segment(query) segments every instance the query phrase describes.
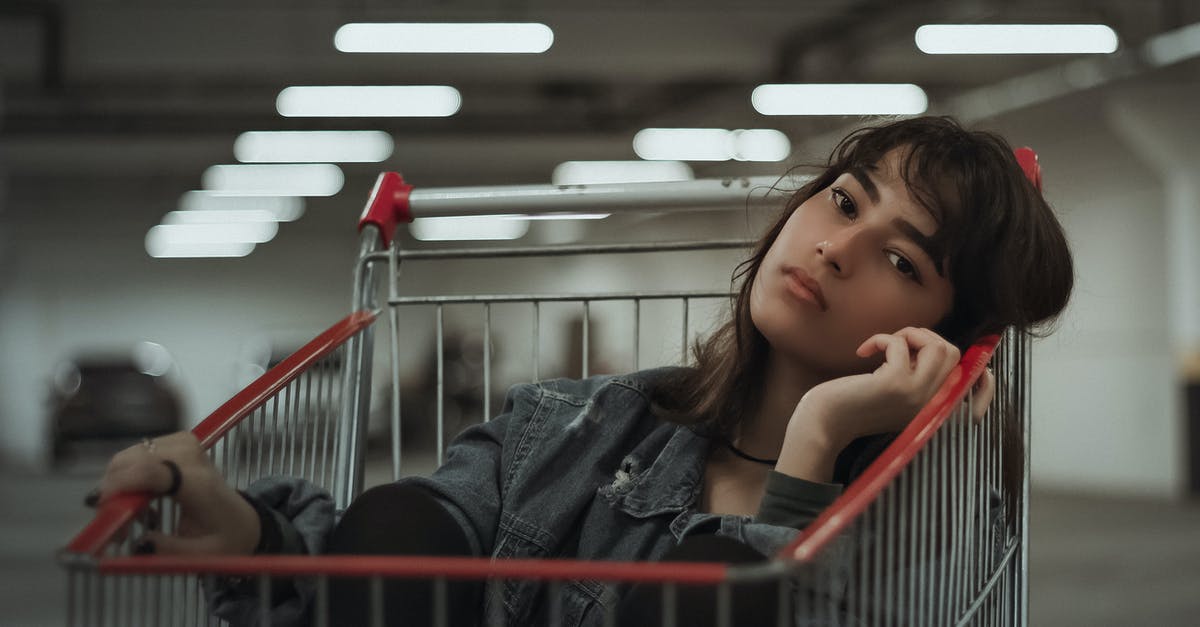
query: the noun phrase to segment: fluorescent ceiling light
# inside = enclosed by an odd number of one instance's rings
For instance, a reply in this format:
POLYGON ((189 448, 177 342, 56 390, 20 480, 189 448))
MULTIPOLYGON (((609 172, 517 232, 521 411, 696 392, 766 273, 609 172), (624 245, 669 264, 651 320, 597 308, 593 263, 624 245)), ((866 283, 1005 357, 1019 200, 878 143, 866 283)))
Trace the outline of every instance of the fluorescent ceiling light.
POLYGON ((1111 27, 1101 25, 1068 24, 1062 25, 1040 24, 946 24, 942 25, 924 25, 918 28, 915 34, 915 41, 918 48, 928 54, 1060 54, 1111 53, 1117 50, 1118 37, 1111 27))
POLYGON ((552 30, 544 24, 534 23, 350 23, 338 28, 334 38, 334 46, 341 52, 372 53, 540 53, 550 49, 554 39, 552 30))
POLYGON ((344 177, 340 168, 331 164, 272 164, 268 165, 213 165, 202 174, 202 184, 204 189, 214 194, 238 196, 332 196, 340 191, 344 183, 344 177))
POLYGON ((560 164, 553 170, 552 183, 556 185, 575 185, 683 181, 694 179, 693 172, 687 164, 677 161, 569 161, 560 164))
POLYGON ((1145 55, 1150 62, 1157 66, 1167 65, 1200 55, 1200 23, 1197 23, 1158 35, 1147 40, 1144 47, 1145 55))
POLYGON ((196 244, 163 244, 147 240, 146 249, 149 255, 156 258, 199 258, 222 257, 243 257, 251 253, 255 247, 255 243, 218 243, 196 244))
POLYGON ((922 113, 927 109, 928 100, 924 91, 915 84, 764 84, 755 88, 751 98, 754 109, 765 115, 913 115, 922 113))
POLYGON ((147 233, 146 240, 148 244, 152 241, 162 244, 175 245, 226 243, 264 243, 274 238, 278 231, 278 224, 273 222, 258 222, 256 223, 212 223, 190 224, 161 224, 151 228, 147 233))
POLYGON ((197 211, 177 211, 166 213, 161 223, 170 225, 177 224, 222 224, 276 222, 274 216, 271 212, 260 210, 219 210, 197 211))
POLYGON ((265 211, 271 214, 275 222, 292 222, 301 217, 305 211, 303 198, 290 196, 232 196, 216 195, 210 192, 193 190, 184 193, 179 200, 178 209, 182 211, 265 211))
POLYGON ((241 134, 234 142, 234 156, 241 163, 327 163, 350 162, 382 162, 392 155, 394 144, 391 135, 382 131, 249 131, 241 134))
POLYGON ((784 133, 771 129, 739 129, 731 132, 733 143, 733 159, 741 161, 776 162, 785 160, 791 152, 791 146, 790 141, 784 133))
POLYGON ((510 215, 494 215, 492 216, 463 216, 420 218, 414 219, 409 228, 411 234, 417 239, 424 241, 474 240, 512 240, 523 236, 529 229, 528 220, 519 220, 510 215))
POLYGON ((446 117, 455 114, 461 106, 461 94, 457 89, 447 86, 292 86, 282 90, 276 99, 277 112, 284 117, 446 117))
POLYGON ((145 238, 145 248, 151 256, 160 258, 167 257, 240 257, 249 254, 257 243, 269 241, 277 233, 278 225, 272 222, 254 223, 214 224, 181 224, 157 225, 149 230, 145 238))
POLYGON ((692 128, 648 128, 638 132, 633 139, 633 148, 640 158, 650 160, 723 161, 735 159, 745 161, 782 161, 790 152, 790 142, 783 133, 772 129, 736 130, 692 128))

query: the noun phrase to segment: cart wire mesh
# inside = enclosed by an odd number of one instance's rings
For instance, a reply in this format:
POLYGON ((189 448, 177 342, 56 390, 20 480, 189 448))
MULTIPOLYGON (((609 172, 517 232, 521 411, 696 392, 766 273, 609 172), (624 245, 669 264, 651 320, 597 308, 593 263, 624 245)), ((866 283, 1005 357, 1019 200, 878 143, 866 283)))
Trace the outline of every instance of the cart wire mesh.
MULTIPOLYGON (((735 625, 730 602, 735 583, 773 581, 780 589, 777 625, 1023 625, 1027 623, 1028 383, 1028 337, 1013 331, 984 338, 969 349, 930 402, 853 484, 782 552, 764 564, 608 562, 435 557, 331 556, 133 556, 133 539, 145 528, 175 531, 180 515, 173 500, 145 494, 123 494, 102 504, 93 520, 59 555, 68 572, 68 625, 219 625, 205 604, 204 582, 213 577, 236 577, 258 582, 261 624, 271 624, 273 582, 297 577, 313 582, 316 593, 312 624, 329 625, 329 582, 336 577, 365 578, 371 591, 372 625, 384 625, 383 581, 394 578, 432 581, 433 625, 447 625, 446 583, 461 580, 486 581, 488 594, 499 595, 505 580, 532 580, 546 586, 550 625, 563 619, 559 593, 571 581, 583 580, 661 585, 662 625, 678 625, 677 592, 681 586, 711 586, 716 603, 715 625, 735 625), (973 386, 990 361, 998 385, 984 419, 972 422, 969 410, 973 386)), ((634 291, 610 293, 402 296, 400 265, 425 260, 541 256, 659 253, 745 247, 741 241, 418 251, 378 250, 379 231, 366 227, 354 281, 357 312, 338 322, 229 400, 193 430, 227 480, 239 489, 271 473, 298 476, 328 488, 340 510, 362 489, 372 377, 373 322, 381 311, 373 299, 374 267, 387 266, 386 311, 390 329, 392 475, 401 476, 401 399, 396 364, 403 347, 399 337, 407 307, 434 307, 437 344, 437 464, 444 449, 444 308, 474 306, 484 340, 483 421, 491 419, 491 314, 497 306, 527 306, 531 337, 531 380, 541 379, 539 316, 546 303, 577 304, 582 318, 582 372, 588 377, 591 307, 600 302, 624 302, 633 314, 633 365, 640 368, 639 336, 646 302, 676 302, 681 320, 679 363, 686 363, 692 305, 700 300, 728 301, 729 291, 634 291)), ((597 605, 603 624, 618 624, 610 600, 597 605)), ((502 611, 481 619, 488 625, 509 624, 502 611)), ((367 208, 388 188, 377 184, 367 208)))

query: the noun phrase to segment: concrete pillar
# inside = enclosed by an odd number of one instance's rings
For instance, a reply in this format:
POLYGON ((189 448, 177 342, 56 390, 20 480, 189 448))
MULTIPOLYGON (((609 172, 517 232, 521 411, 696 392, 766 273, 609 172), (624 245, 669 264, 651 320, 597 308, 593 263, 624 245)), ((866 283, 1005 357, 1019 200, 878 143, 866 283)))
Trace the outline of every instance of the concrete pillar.
MULTIPOLYGON (((1200 171, 1200 130, 1195 123, 1194 100, 1180 97, 1177 88, 1152 88, 1114 98, 1108 109, 1108 120, 1115 132, 1139 158, 1157 173, 1163 187, 1164 211, 1168 330, 1179 383, 1178 412, 1180 452, 1184 463, 1185 490, 1192 495, 1200 495, 1200 394, 1196 390, 1200 385, 1200 183, 1196 174, 1200 171)), ((1117 251, 1121 254, 1136 254, 1136 251, 1117 251)))

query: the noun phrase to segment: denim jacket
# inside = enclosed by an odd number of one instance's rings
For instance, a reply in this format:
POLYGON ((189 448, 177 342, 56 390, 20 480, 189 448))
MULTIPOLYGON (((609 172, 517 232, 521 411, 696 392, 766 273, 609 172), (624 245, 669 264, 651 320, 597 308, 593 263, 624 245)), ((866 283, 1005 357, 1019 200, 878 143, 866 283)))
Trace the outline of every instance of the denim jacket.
MULTIPOLYGON (((445 463, 429 477, 408 477, 401 481, 425 487, 461 525, 475 554, 502 558, 567 558, 629 561, 658 559, 682 540, 696 533, 731 537, 770 557, 794 539, 799 529, 760 522, 749 516, 712 514, 698 511, 710 441, 694 428, 662 421, 652 413, 651 396, 655 380, 667 371, 660 369, 619 376, 594 377, 584 380, 555 380, 516 386, 509 391, 502 414, 489 422, 465 429, 448 448, 445 463)), ((248 491, 278 512, 301 552, 320 553, 335 521, 330 499, 316 487, 293 478, 270 478, 253 483, 248 491)), ((612 609, 621 590, 608 590, 600 581, 582 580, 565 584, 562 611, 564 625, 600 625, 605 607, 612 609)), ((535 582, 506 581, 502 610, 507 624, 526 625, 537 612, 538 587, 535 582)), ((255 624, 258 602, 226 588, 216 590, 212 598, 214 612, 236 624, 255 624)), ((303 625, 311 592, 298 584, 299 596, 275 606, 272 617, 274 625, 303 625)), ((835 498, 841 486, 813 484, 828 488, 822 507, 835 498)), ((497 608, 483 607, 481 615, 492 616, 497 608)))

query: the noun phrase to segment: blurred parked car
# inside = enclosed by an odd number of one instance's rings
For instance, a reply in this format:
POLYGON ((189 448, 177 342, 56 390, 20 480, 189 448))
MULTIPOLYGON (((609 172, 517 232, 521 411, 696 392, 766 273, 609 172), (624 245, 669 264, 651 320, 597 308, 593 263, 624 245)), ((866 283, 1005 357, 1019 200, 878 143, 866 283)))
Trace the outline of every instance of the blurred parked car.
POLYGON ((181 427, 181 404, 175 391, 164 379, 161 372, 147 368, 136 359, 92 359, 65 364, 56 372, 51 401, 52 447, 54 464, 60 463, 77 452, 79 445, 86 443, 98 444, 108 454, 143 437, 152 437, 178 431, 181 427))

